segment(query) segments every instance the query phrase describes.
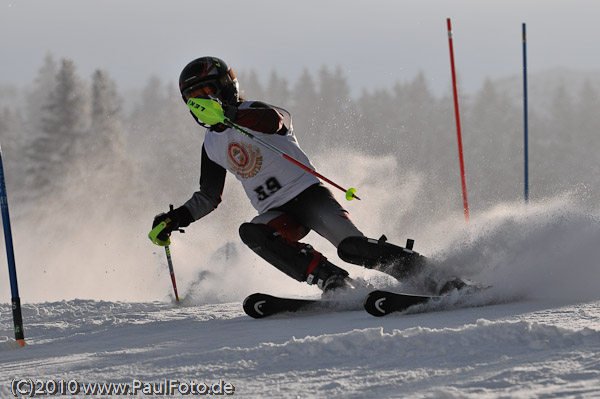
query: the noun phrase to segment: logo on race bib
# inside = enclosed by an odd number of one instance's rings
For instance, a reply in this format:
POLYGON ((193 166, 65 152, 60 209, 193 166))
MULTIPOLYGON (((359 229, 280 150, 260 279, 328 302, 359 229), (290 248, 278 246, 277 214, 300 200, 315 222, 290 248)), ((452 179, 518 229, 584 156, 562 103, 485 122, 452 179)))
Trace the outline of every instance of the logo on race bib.
POLYGON ((232 171, 244 179, 254 177, 260 170, 262 166, 263 160, 260 150, 258 147, 246 143, 230 142, 228 146, 228 154, 227 161, 232 171))

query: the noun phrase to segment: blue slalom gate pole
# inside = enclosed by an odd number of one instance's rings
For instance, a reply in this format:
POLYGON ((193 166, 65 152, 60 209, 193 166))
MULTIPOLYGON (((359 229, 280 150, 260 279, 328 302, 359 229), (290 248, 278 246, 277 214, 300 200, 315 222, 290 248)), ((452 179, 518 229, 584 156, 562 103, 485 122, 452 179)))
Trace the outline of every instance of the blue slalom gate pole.
POLYGON ((1 144, 0 145, 0 203, 5 241, 11 290, 11 297, 13 317, 15 337, 16 340, 21 346, 25 345, 21 307, 17 281, 16 268, 10 220, 3 164, 1 144))
POLYGON ((527 83, 527 67, 526 34, 526 24, 523 22, 522 27, 523 55, 523 79, 524 101, 524 197, 526 204, 529 199, 529 187, 528 164, 528 106, 527 83))

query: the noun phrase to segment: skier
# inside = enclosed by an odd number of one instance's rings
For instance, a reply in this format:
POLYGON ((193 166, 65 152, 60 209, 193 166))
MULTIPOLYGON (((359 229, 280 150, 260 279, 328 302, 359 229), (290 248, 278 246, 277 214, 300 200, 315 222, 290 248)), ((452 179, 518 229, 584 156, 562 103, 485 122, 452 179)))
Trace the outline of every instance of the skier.
MULTIPOLYGON (((258 255, 284 273, 296 280, 316 285, 326 293, 334 290, 352 288, 352 282, 347 271, 333 264, 309 244, 300 242, 312 229, 336 246, 341 260, 371 268, 386 266, 382 270, 399 279, 404 279, 419 273, 425 266, 425 258, 413 251, 387 243, 384 235, 380 240, 369 239, 356 227, 346 210, 336 201, 331 192, 314 176, 234 130, 221 124, 210 126, 203 123, 192 113, 196 122, 207 128, 202 148, 200 189, 180 207, 155 216, 153 228, 164 221, 168 224, 157 238, 166 241, 172 232, 202 218, 217 208, 220 203, 227 171, 233 174, 241 183, 258 214, 254 219, 240 226, 239 233, 243 242, 258 255)), ((221 59, 214 57, 202 57, 192 61, 182 70, 179 80, 180 91, 185 103, 191 98, 210 98, 220 101, 227 118, 303 163, 312 166, 308 158, 299 146, 293 131, 291 115, 287 110, 257 101, 247 101, 240 97, 238 81, 233 70, 221 59)), ((460 288, 462 280, 451 280, 441 289, 460 288)))

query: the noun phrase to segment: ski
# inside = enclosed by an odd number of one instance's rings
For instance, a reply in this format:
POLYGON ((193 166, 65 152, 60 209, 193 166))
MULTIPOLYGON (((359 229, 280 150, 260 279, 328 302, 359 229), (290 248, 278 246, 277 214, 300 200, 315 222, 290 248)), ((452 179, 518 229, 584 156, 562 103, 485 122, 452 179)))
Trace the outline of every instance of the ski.
POLYGON ((320 300, 287 298, 279 297, 261 293, 255 293, 247 296, 243 303, 243 309, 248 316, 255 318, 262 318, 285 312, 294 312, 311 305, 313 305, 320 300))
POLYGON ((255 293, 247 296, 243 303, 243 309, 248 316, 258 319, 263 318, 282 313, 304 311, 319 309, 320 310, 340 310, 347 307, 346 301, 333 299, 311 299, 291 298, 279 297, 261 293, 255 293))
MULTIPOLYGON (((262 293, 255 293, 247 296, 243 303, 243 309, 248 316, 258 319, 278 314, 305 311, 340 311, 357 310, 361 307, 355 296, 326 299, 312 299, 280 297, 262 293)), ((365 310, 370 314, 378 317, 387 315, 391 313, 404 311, 415 305, 436 302, 451 298, 447 295, 412 294, 380 290, 374 290, 367 294, 362 303, 365 310)), ((471 297, 481 291, 490 287, 481 288, 462 291, 460 297, 464 299, 471 297)))
POLYGON ((400 312, 405 310, 412 306, 425 303, 441 298, 440 296, 430 295, 418 295, 379 290, 370 292, 365 298, 364 303, 365 310, 371 315, 379 317, 395 312, 400 312))

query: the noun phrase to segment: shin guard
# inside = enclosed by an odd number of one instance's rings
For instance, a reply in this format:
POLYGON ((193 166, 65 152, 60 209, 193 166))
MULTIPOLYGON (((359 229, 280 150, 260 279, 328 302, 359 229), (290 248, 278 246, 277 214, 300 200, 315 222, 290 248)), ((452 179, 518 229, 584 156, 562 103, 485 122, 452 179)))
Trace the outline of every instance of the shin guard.
POLYGON ((348 273, 344 270, 328 262, 324 256, 309 245, 287 240, 275 231, 262 224, 244 223, 239 227, 239 233, 242 240, 246 245, 262 258, 287 275, 298 281, 305 281, 311 284, 317 284, 321 289, 329 277, 334 276, 347 277, 348 273))

